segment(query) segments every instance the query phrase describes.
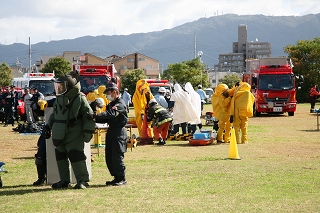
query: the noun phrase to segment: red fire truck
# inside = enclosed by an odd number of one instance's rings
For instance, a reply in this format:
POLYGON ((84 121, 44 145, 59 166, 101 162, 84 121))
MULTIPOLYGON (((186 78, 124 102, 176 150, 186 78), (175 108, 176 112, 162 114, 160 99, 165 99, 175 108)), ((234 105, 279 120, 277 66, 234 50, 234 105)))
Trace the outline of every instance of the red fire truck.
POLYGON ((280 57, 276 58, 271 58, 251 59, 246 61, 246 71, 243 75, 243 81, 249 83, 251 86, 251 90, 255 97, 254 112, 255 116, 260 116, 261 113, 278 113, 276 114, 288 113, 289 116, 294 116, 294 112, 296 111, 296 103, 297 105, 296 96, 296 78, 292 70, 292 66, 291 61, 284 57, 280 57))
POLYGON ((148 83, 152 94, 155 95, 158 93, 159 87, 164 87, 165 89, 170 91, 171 94, 172 92, 172 87, 168 80, 149 79, 145 79, 147 83, 148 83))
POLYGON ((80 80, 81 88, 81 92, 87 94, 92 91, 96 90, 100 85, 106 85, 106 84, 111 78, 115 78, 117 84, 120 91, 120 81, 119 77, 116 77, 115 74, 117 72, 113 64, 109 65, 80 65, 76 64, 74 65, 73 66, 73 71, 79 71, 80 75, 78 78, 79 82, 80 80))

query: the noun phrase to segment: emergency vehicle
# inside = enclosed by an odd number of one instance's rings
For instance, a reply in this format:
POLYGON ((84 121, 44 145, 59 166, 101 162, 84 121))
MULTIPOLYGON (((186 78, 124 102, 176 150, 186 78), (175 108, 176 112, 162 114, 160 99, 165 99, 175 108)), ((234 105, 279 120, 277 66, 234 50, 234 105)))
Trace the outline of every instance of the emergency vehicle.
POLYGON ((73 71, 78 71, 79 73, 78 79, 80 82, 81 87, 81 91, 85 94, 87 94, 97 89, 101 85, 106 85, 108 81, 112 78, 114 78, 115 79, 119 89, 120 91, 120 81, 119 77, 116 77, 115 74, 117 72, 113 64, 109 65, 82 65, 74 64, 73 67, 73 71))
POLYGON ((293 72, 292 67, 291 61, 284 57, 279 57, 277 58, 270 58, 250 59, 246 61, 246 71, 243 75, 243 81, 249 83, 251 86, 251 92, 255 95, 254 112, 255 116, 260 116, 261 113, 277 113, 279 114, 288 113, 289 116, 294 116, 294 112, 296 111, 297 100, 296 99, 296 77, 293 72))
POLYGON ((26 88, 32 88, 36 87, 40 93, 41 93, 45 96, 49 96, 54 94, 54 83, 53 81, 54 77, 54 73, 27 73, 22 77, 14 78, 12 79, 12 83, 15 87, 26 88))
MULTIPOLYGON (((21 97, 22 97, 24 93, 22 89, 19 87, 15 87, 14 90, 15 94, 16 92, 17 104, 17 113, 21 116, 25 114, 24 103, 22 99, 21 101, 21 97)), ((6 99, 2 99, 1 101, 2 109, 0 109, 0 110, 4 110, 5 100, 6 99)), ((2 86, 1 88, 4 94, 6 91, 8 86, 2 86)))
POLYGON ((145 80, 149 85, 150 90, 153 95, 159 94, 158 93, 159 87, 163 87, 167 90, 170 91, 170 95, 172 92, 172 87, 168 80, 149 79, 145 79, 145 80))

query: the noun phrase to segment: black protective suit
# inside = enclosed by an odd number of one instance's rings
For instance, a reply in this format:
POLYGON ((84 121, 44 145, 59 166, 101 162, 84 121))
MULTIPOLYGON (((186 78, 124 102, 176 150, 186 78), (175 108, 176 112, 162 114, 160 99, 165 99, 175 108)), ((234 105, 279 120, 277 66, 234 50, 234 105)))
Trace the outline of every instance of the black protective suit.
POLYGON ((105 111, 101 113, 96 116, 96 123, 108 123, 109 127, 106 136, 106 145, 105 149, 106 163, 109 171, 111 175, 115 177, 115 179, 123 178, 124 180, 126 168, 123 161, 124 157, 124 153, 126 152, 127 148, 127 132, 125 126, 128 122, 128 118, 126 108, 126 106, 122 98, 117 98, 108 104, 105 111))

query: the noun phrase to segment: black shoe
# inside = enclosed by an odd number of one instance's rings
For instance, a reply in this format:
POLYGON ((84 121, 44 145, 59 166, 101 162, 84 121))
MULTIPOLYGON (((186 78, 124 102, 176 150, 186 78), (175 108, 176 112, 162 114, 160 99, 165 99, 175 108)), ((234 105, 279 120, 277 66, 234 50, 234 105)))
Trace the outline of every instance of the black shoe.
POLYGON ((89 185, 87 182, 84 181, 81 181, 77 182, 77 183, 74 187, 74 189, 84 189, 90 186, 89 185))
POLYGON ((158 140, 160 141, 159 142, 155 144, 158 145, 165 145, 166 143, 162 138, 158 140))
POLYGON ((33 186, 40 186, 45 184, 45 179, 39 179, 33 183, 33 186))
POLYGON ((117 182, 115 177, 112 181, 106 181, 106 185, 109 186, 110 186, 117 182))
POLYGON ((7 127, 9 125, 7 124, 6 124, 2 127, 7 127))
POLYGON ((115 178, 115 182, 111 185, 116 186, 122 186, 126 185, 127 181, 125 180, 125 176, 119 176, 115 178))
POLYGON ((126 180, 123 180, 116 182, 112 185, 115 186, 122 186, 126 185, 127 181, 126 180))
POLYGON ((53 184, 52 187, 54 189, 66 189, 71 187, 70 183, 65 181, 60 181, 58 182, 53 184))

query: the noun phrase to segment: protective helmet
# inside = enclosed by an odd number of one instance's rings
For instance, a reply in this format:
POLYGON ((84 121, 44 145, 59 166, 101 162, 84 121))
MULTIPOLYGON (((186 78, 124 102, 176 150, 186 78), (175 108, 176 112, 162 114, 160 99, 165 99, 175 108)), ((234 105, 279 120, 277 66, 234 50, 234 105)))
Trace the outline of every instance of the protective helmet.
POLYGON ((124 88, 124 91, 128 91, 128 88, 124 88))
POLYGON ((166 91, 167 90, 163 87, 159 87, 159 88, 158 92, 161 93, 165 93, 166 91))
POLYGON ((97 105, 99 108, 103 108, 105 106, 105 102, 104 102, 103 98, 99 98, 95 99, 95 101, 97 105))
POLYGON ((157 104, 157 103, 156 99, 151 99, 148 104, 150 105, 157 104))
POLYGON ((198 85, 198 89, 201 89, 202 87, 202 85, 198 85))
POLYGON ((215 89, 215 94, 217 95, 221 95, 227 88, 228 90, 228 86, 225 84, 218 84, 218 85, 215 89))
POLYGON ((65 94, 67 92, 75 86, 77 82, 76 78, 74 78, 70 75, 68 74, 66 75, 65 75, 55 79, 54 82, 55 91, 57 96, 65 94))
POLYGON ((48 106, 48 102, 45 100, 41 99, 37 102, 40 108, 40 110, 45 110, 48 106))

